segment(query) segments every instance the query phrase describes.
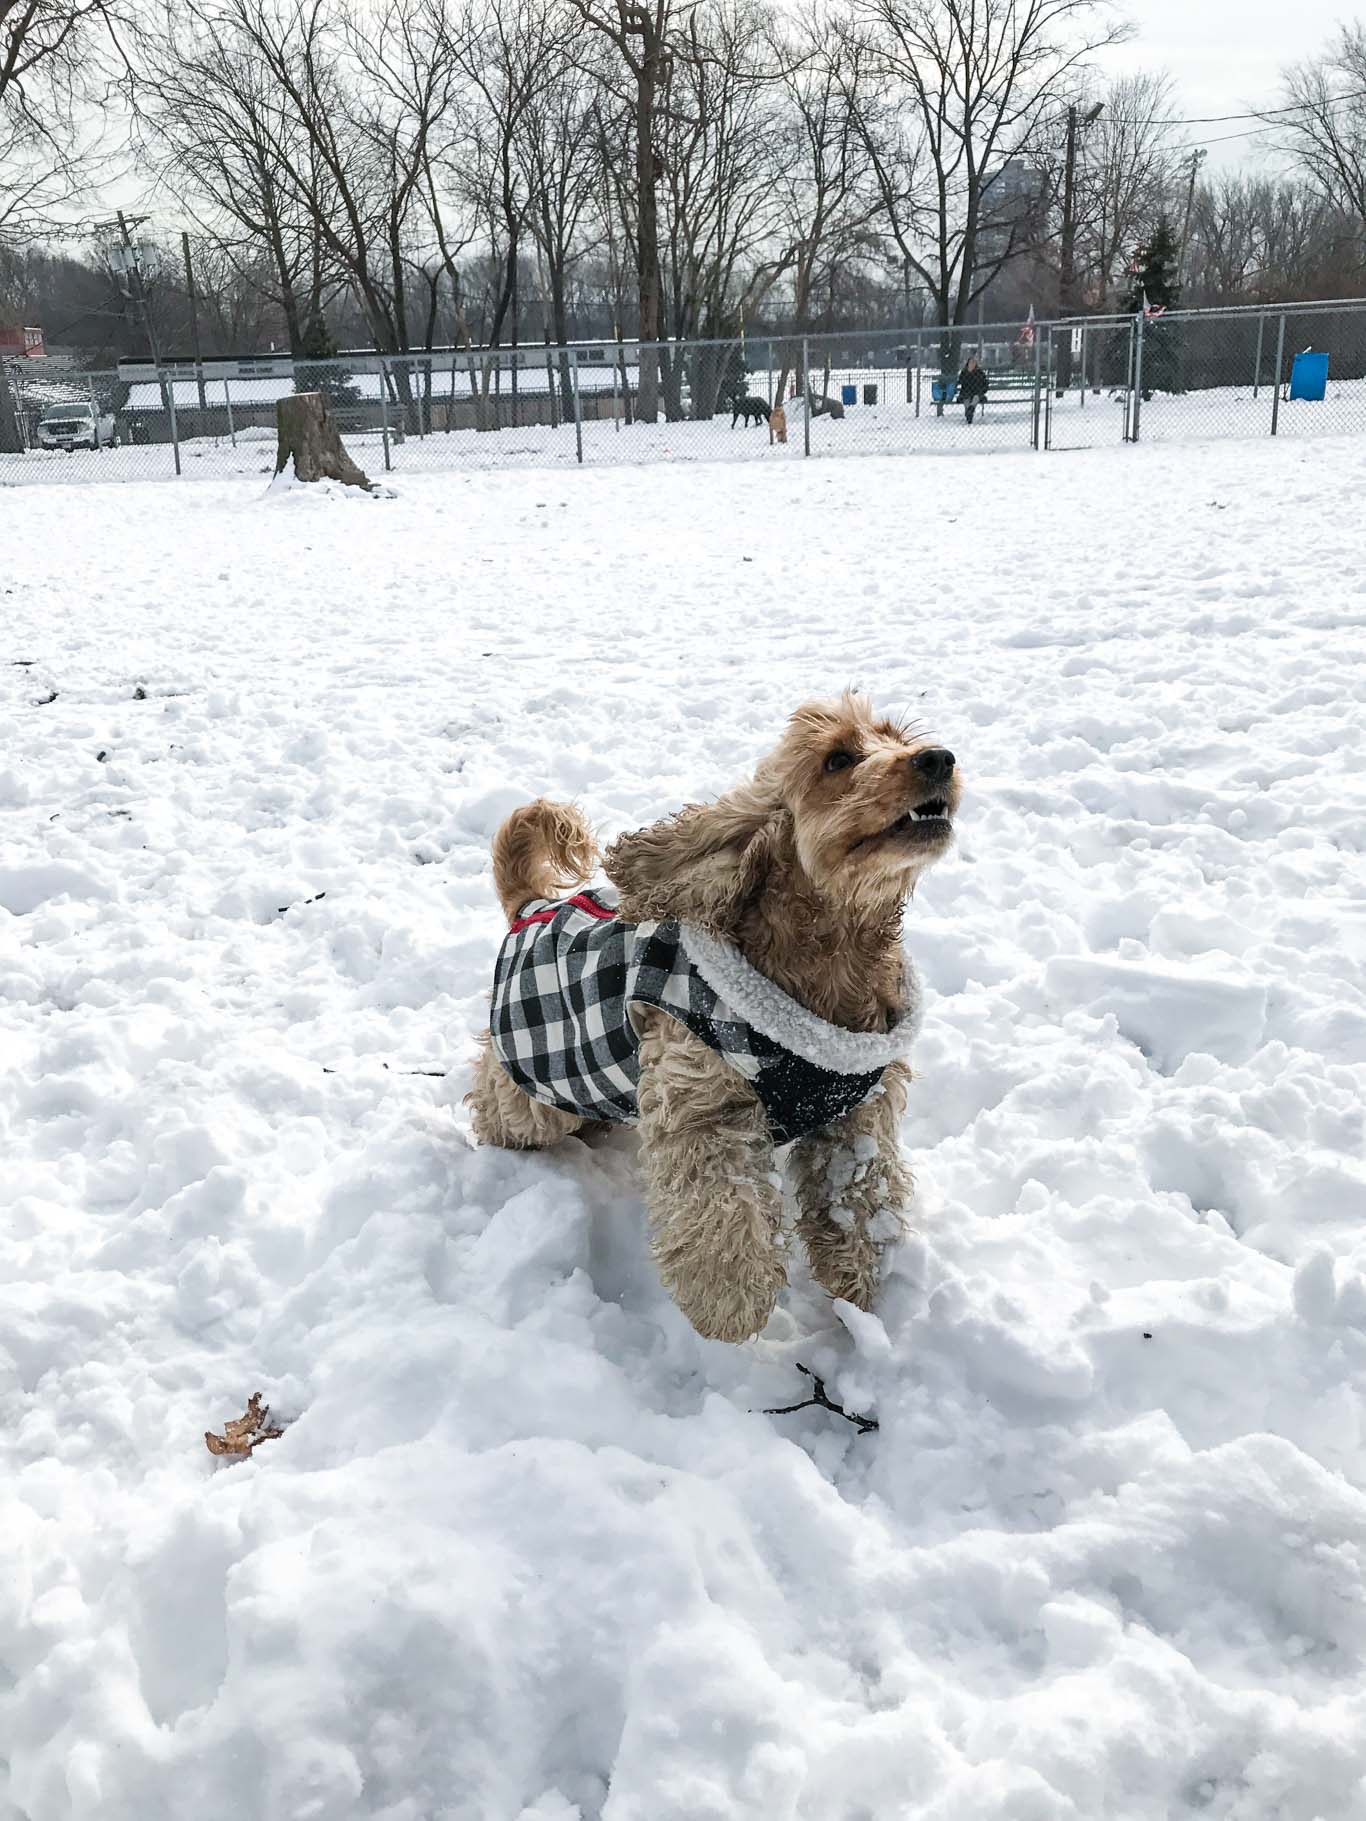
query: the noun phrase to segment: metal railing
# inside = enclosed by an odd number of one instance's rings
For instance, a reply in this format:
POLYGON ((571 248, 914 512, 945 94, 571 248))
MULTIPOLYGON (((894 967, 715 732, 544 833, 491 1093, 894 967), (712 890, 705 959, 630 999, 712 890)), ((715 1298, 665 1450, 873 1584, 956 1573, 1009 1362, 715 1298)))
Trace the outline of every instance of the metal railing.
POLYGON ((1068 450, 1123 443, 1279 435, 1351 434, 1366 431, 1366 301, 1327 301, 1301 305, 840 334, 779 335, 652 345, 618 343, 386 356, 359 354, 330 362, 274 356, 257 360, 77 374, 37 360, 10 361, 0 375, 0 482, 265 477, 275 470, 275 401, 292 391, 324 391, 351 455, 370 473, 723 460, 776 460, 858 454, 950 456, 982 450, 1068 450), (988 374, 986 401, 970 411, 958 390, 959 371, 971 355, 988 374))

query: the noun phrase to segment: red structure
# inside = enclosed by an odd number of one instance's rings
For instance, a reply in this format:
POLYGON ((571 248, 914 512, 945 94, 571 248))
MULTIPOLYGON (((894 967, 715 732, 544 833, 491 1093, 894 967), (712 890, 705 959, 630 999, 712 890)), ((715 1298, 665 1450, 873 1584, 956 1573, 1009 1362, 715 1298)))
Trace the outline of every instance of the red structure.
POLYGON ((0 326, 0 358, 46 358, 42 329, 35 327, 16 327, 0 326))

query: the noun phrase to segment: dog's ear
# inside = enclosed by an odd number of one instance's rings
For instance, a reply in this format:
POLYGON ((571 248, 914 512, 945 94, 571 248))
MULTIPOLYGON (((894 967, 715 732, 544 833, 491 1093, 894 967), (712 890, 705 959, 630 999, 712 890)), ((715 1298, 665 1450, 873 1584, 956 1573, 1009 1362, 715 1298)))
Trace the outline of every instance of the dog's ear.
POLYGON ((745 908, 761 889, 773 856, 784 811, 779 799, 747 784, 708 805, 692 805, 670 818, 619 838, 606 852, 603 869, 621 894, 621 915, 626 921, 687 920, 718 936, 730 936, 745 908))

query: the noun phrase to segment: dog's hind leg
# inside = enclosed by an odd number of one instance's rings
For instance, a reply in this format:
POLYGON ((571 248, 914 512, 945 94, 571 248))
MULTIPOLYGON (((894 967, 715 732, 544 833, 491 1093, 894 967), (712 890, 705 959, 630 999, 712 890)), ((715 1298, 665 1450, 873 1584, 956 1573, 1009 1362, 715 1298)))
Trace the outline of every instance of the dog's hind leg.
POLYGON ((521 1089, 501 1067, 485 1033, 475 1070, 473 1084, 464 1101, 471 1109, 472 1126, 476 1142, 511 1149, 544 1149, 575 1133, 586 1122, 579 1117, 533 1099, 521 1089))
POLYGON ((894 1063, 884 1073, 880 1091, 834 1125, 809 1136, 794 1147, 792 1169, 799 1216, 797 1231, 805 1247, 813 1275, 831 1295, 869 1310, 880 1282, 883 1251, 901 1232, 914 1185, 898 1144, 897 1131, 904 1106, 909 1072, 904 1063, 894 1063))
POLYGON ((664 1012, 650 1012, 642 1035, 639 1098, 641 1145, 653 1252, 663 1284, 700 1335, 733 1342, 743 1341, 764 1329, 786 1277, 779 1244, 782 1204, 771 1139, 763 1109, 752 1089, 724 1060, 664 1012))

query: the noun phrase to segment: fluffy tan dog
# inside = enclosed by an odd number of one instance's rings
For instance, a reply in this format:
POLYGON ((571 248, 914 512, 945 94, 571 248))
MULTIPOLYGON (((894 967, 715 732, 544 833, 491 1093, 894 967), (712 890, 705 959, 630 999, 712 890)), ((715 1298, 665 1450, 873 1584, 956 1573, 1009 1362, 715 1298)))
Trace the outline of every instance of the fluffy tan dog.
POLYGON ((909 1073, 904 1056, 918 1016, 918 987, 901 945, 903 908, 921 872, 948 849, 961 789, 952 752, 873 713, 864 699, 849 695, 798 709, 778 746, 738 789, 618 840, 605 855, 604 870, 621 895, 618 909, 601 894, 557 895, 589 879, 597 857, 591 832, 577 808, 539 800, 508 817, 493 842, 494 880, 511 928, 498 962, 492 1024, 469 1097, 477 1140, 517 1148, 544 1147, 595 1119, 638 1120, 654 1257, 664 1284, 700 1334, 736 1342, 762 1331, 784 1283, 782 1187, 774 1148, 793 1140, 789 1162, 799 1233, 816 1279, 834 1296, 870 1307, 885 1245, 899 1234, 912 1186, 896 1140, 909 1073))

